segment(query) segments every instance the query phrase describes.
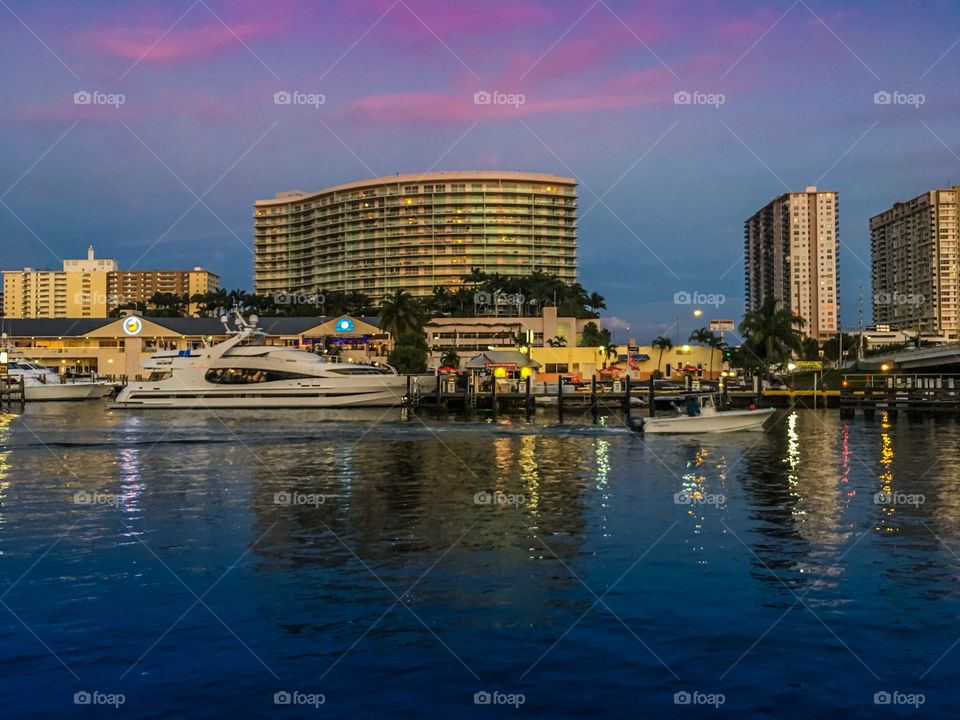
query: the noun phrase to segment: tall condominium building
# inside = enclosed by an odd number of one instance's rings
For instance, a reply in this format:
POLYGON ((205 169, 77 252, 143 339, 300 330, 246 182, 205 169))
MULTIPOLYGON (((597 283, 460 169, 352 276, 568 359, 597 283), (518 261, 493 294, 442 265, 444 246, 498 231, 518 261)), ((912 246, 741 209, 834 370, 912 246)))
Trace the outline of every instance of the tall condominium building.
POLYGON ((745 221, 745 295, 747 311, 755 310, 770 301, 777 301, 806 320, 804 331, 808 337, 824 340, 836 334, 839 329, 838 250, 838 208, 837 193, 832 191, 818 191, 815 186, 808 186, 804 192, 782 194, 745 221))
POLYGON ((191 295, 219 290, 219 277, 199 267, 189 271, 119 271, 115 259, 96 259, 91 245, 85 259, 64 259, 62 271, 26 269, 18 271, 3 271, 3 309, 5 317, 18 318, 90 318, 105 317, 119 305, 137 302, 146 303, 155 292, 168 292, 180 295, 191 295))
POLYGON ((458 287, 473 268, 505 275, 531 274, 537 270, 574 283, 577 272, 577 203, 575 180, 544 174, 475 171, 399 175, 340 185, 314 193, 288 192, 255 203, 255 291, 261 295, 281 292, 360 291, 377 301, 399 288, 418 296, 429 295, 435 286, 458 287))
POLYGON ((893 207, 870 219, 873 304, 873 316, 875 324, 888 326, 893 330, 907 330, 956 338, 960 337, 960 285, 958 281, 958 239, 958 201, 960 186, 932 190, 908 201, 895 203, 893 207))

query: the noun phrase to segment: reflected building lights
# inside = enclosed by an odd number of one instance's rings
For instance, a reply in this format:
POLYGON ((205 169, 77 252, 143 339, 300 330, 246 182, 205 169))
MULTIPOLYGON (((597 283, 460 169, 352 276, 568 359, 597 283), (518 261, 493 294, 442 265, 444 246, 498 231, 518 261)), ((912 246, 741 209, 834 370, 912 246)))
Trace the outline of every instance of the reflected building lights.
POLYGON ((122 501, 118 504, 120 509, 127 514, 135 513, 139 508, 139 500, 143 491, 141 473, 140 450, 136 448, 120 448, 118 455, 118 460, 120 468, 120 497, 122 501))
POLYGON ((531 511, 536 511, 539 506, 539 486, 540 482, 537 459, 537 437, 531 434, 522 436, 520 443, 519 457, 520 479, 524 486, 525 506, 531 511))
MULTIPOLYGON (((894 451, 890 432, 891 426, 889 412, 885 410, 881 417, 881 455, 880 459, 881 471, 878 475, 878 479, 880 486, 878 491, 890 495, 893 491, 893 471, 894 451)), ((900 527, 895 524, 896 507, 892 504, 880 504, 881 515, 879 524, 876 528, 876 532, 893 533, 900 533, 900 527)))
POLYGON ((603 439, 598 439, 595 444, 596 456, 596 468, 595 487, 601 494, 601 524, 604 536, 608 536, 608 530, 606 510, 610 505, 609 475, 611 470, 610 451, 610 441, 603 439))
POLYGON ((505 474, 509 474, 515 462, 513 447, 513 439, 508 437, 499 437, 494 442, 494 451, 497 468, 500 472, 498 480, 501 480, 505 474))
POLYGON ((799 435, 797 429, 798 416, 797 412, 792 412, 787 420, 787 450, 784 462, 788 467, 787 481, 791 489, 791 494, 795 497, 799 498, 796 488, 798 482, 797 469, 800 462, 800 446, 799 435))
MULTIPOLYGON (((677 495, 684 495, 688 500, 687 514, 696 520, 693 528, 694 534, 700 535, 703 527, 704 511, 707 505, 705 502, 706 476, 703 471, 710 453, 704 448, 699 448, 692 459, 687 464, 688 471, 682 477, 681 491, 677 495)), ((697 550, 703 550, 701 545, 697 550)))
MULTIPOLYGON (((4 449, 0 451, 0 506, 5 504, 10 483, 9 479, 11 468, 9 461, 10 449, 4 449)), ((8 437, 10 433, 10 425, 17 416, 13 414, 0 413, 0 447, 6 448, 8 437)), ((5 520, 5 514, 0 513, 0 524, 3 524, 5 520)))

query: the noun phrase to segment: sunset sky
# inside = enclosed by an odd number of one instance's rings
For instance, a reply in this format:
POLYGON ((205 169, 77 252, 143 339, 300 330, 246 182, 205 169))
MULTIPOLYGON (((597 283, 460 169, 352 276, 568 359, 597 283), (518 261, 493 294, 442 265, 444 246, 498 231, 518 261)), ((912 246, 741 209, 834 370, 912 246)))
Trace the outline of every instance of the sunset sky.
POLYGON ((584 286, 605 295, 616 335, 648 339, 679 321, 685 336, 695 326, 689 308, 672 302, 677 291, 723 294, 725 304, 705 310, 706 317, 739 319, 743 311, 743 220, 776 195, 810 185, 839 192, 843 326, 856 328, 861 284, 870 321, 868 216, 929 189, 960 183, 960 133, 957 80, 960 74, 960 2, 928 0, 882 2, 701 0, 646 2, 571 0, 436 0, 83 2, 0 0, 0 59, 5 70, 0 92, 0 244, 3 269, 59 266, 63 257, 81 257, 89 244, 127 269, 179 269, 202 265, 222 275, 224 286, 252 288, 252 202, 291 189, 310 190, 396 172, 473 169, 525 170, 574 176, 580 184, 579 272, 584 286), (476 105, 478 90, 523 95, 523 104, 476 105), (275 105, 275 92, 323 95, 323 104, 275 105), (717 104, 675 104, 678 91, 720 96, 717 104), (902 93, 892 104, 875 104, 877 92, 902 93), (74 103, 78 92, 96 93, 88 104, 74 103))

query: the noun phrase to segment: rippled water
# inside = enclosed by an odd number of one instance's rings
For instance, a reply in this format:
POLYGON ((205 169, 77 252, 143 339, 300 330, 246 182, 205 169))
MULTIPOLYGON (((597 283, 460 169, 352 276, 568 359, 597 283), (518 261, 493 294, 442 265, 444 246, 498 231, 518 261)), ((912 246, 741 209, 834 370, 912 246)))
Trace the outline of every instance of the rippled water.
POLYGON ((518 712, 473 703, 477 692, 523 694, 522 712, 554 717, 636 716, 797 717, 833 710, 848 718, 915 713, 912 707, 877 707, 874 693, 922 694, 927 716, 952 717, 960 657, 960 564, 957 423, 945 420, 840 420, 833 412, 782 414, 770 432, 693 437, 639 436, 616 426, 550 426, 546 415, 535 424, 403 420, 391 413, 245 412, 112 412, 87 404, 32 406, 22 417, 0 416, 0 637, 5 716, 237 717, 279 715, 466 717, 518 712), (121 710, 75 706, 74 692, 123 693, 121 710), (276 707, 274 693, 323 694, 323 707, 276 707), (724 699, 721 708, 677 706, 673 694, 685 692, 696 701, 724 699), (881 490, 893 494, 895 505, 874 502, 881 490))

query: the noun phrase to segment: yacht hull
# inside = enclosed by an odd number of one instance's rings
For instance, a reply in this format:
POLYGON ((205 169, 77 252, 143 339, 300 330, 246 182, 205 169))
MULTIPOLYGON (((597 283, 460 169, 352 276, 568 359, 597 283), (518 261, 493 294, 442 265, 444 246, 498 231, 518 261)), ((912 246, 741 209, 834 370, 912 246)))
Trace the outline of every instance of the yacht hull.
POLYGON ((169 388, 145 387, 141 384, 127 386, 110 407, 117 408, 199 409, 304 408, 387 407, 401 405, 406 393, 406 379, 393 376, 391 383, 384 383, 380 386, 351 387, 331 385, 268 388, 263 386, 253 387, 212 387, 200 391, 169 388))
POLYGON ((102 398, 110 392, 110 386, 99 383, 64 383, 62 384, 25 384, 24 391, 24 397, 27 402, 42 401, 70 401, 102 398))

